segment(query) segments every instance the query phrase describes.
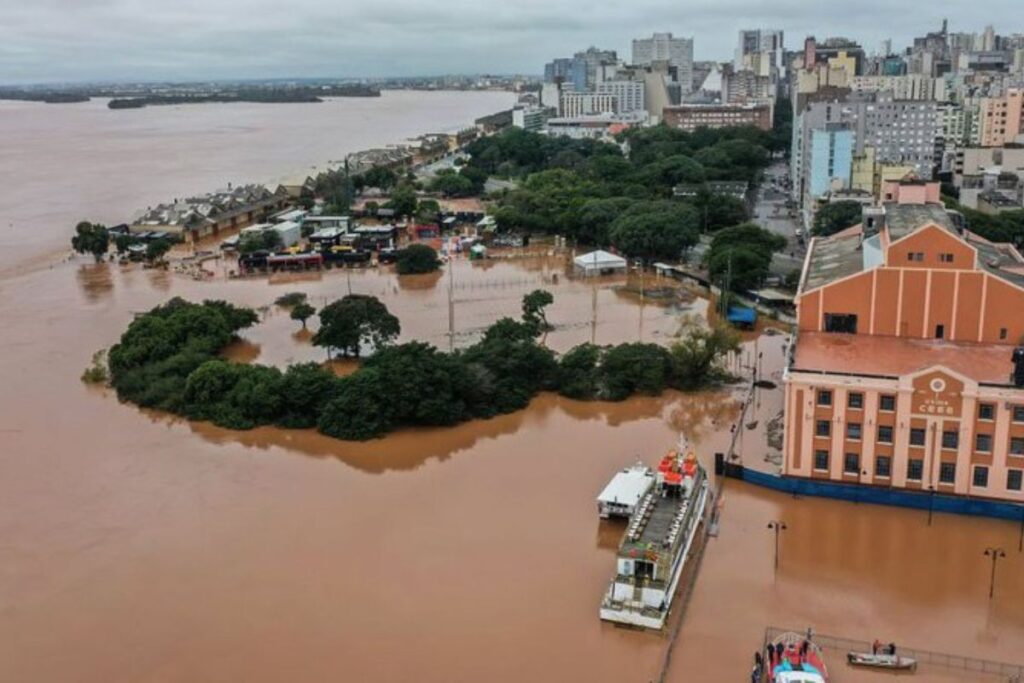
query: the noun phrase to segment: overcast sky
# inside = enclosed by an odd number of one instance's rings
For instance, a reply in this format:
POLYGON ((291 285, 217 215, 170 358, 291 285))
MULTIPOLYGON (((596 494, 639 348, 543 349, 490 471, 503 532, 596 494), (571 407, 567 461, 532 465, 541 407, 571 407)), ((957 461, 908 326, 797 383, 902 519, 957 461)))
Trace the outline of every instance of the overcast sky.
POLYGON ((0 83, 98 80, 231 78, 309 76, 404 76, 449 73, 541 73, 544 61, 593 45, 614 49, 628 59, 630 40, 658 30, 695 38, 695 58, 730 60, 740 28, 775 27, 785 30, 787 47, 798 45, 806 35, 843 35, 857 39, 871 52, 888 36, 899 46, 927 30, 936 30, 943 16, 949 17, 951 31, 981 31, 986 23, 996 23, 997 32, 1012 33, 1024 30, 1020 0, 897 2, 878 0, 635 0, 605 2, 601 0, 165 0, 0 0, 0 83), (999 26, 998 17, 1018 17, 1017 25, 999 26))

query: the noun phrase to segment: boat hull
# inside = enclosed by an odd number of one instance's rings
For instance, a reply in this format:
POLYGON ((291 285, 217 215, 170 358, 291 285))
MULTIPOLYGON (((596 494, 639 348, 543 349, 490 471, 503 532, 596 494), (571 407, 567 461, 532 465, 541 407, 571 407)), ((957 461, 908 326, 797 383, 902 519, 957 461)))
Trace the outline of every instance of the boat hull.
POLYGON ((885 669, 903 671, 912 671, 916 670, 917 664, 916 660, 906 657, 902 657, 897 655, 877 654, 849 652, 847 656, 849 665, 859 667, 885 669))

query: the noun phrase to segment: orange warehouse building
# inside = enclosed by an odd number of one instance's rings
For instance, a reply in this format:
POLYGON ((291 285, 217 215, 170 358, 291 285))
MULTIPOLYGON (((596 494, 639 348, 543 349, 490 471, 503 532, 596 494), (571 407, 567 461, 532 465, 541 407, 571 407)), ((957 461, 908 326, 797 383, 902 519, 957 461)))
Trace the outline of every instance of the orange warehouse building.
POLYGON ((938 204, 892 204, 866 209, 863 224, 810 243, 796 300, 798 322, 785 373, 785 430, 783 475, 951 493, 1024 503, 1024 351, 1016 351, 1024 342, 1024 258, 1012 245, 991 243, 959 227, 959 215, 949 214, 938 204))

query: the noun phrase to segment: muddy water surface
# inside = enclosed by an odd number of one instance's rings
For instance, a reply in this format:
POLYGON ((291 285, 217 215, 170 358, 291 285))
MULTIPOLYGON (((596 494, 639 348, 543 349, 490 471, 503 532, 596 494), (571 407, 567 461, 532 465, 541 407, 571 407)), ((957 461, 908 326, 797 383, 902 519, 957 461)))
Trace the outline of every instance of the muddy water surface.
MULTIPOLYGON (((615 629, 595 618, 622 529, 597 521, 593 498, 616 469, 639 458, 653 463, 683 429, 695 442, 706 464, 729 443, 741 392, 721 391, 636 399, 615 405, 579 403, 542 395, 526 411, 443 430, 413 430, 365 444, 342 443, 307 431, 258 430, 233 432, 138 410, 77 381, 94 350, 113 344, 132 316, 172 297, 221 298, 264 309, 262 322, 230 351, 237 360, 280 364, 323 357, 271 301, 285 291, 307 291, 315 305, 348 292, 350 279, 341 272, 305 279, 195 282, 169 273, 75 261, 5 277, 0 291, 0 681, 523 681, 649 681, 656 676, 668 640, 662 636, 615 629)), ((783 496, 730 481, 724 489, 720 535, 711 541, 681 630, 669 681, 747 680, 748 662, 766 625, 814 627, 821 632, 1000 659, 1019 659, 1024 637, 1024 570, 1014 524, 937 515, 929 528, 924 513, 783 496), (997 600, 989 603, 985 545, 1003 545, 1009 552, 997 575, 997 600), (771 519, 786 520, 778 574, 772 571, 771 519)), ((582 341, 669 340, 683 315, 703 313, 706 303, 688 298, 673 306, 644 305, 615 286, 622 281, 569 281, 557 256, 478 265, 455 263, 456 344, 467 343, 499 315, 517 315, 521 294, 541 285, 555 292, 548 343, 559 351, 582 341)), ((352 273, 351 290, 378 295, 403 321, 403 336, 448 345, 448 278, 403 283, 385 270, 352 273)), ((738 428, 743 458, 763 462, 765 427, 781 404, 779 389, 764 391, 738 428)), ((764 352, 765 373, 778 381, 783 335, 750 341, 739 362, 764 352)), ((832 668, 836 682, 883 679, 847 670, 836 653, 832 668)), ((948 672, 921 671, 917 680, 953 680, 948 672)))

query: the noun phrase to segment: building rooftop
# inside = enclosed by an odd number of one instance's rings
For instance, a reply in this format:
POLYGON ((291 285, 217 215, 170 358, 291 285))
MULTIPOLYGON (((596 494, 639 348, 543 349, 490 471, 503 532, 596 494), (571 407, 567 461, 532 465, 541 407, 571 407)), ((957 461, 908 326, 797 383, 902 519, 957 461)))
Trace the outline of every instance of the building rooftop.
POLYGON ((817 238, 813 241, 808 258, 807 274, 803 286, 804 291, 812 290, 861 271, 863 267, 863 259, 861 245, 862 228, 859 224, 828 237, 817 238))
POLYGON ((836 374, 854 374, 895 378, 939 365, 981 383, 1009 385, 1013 368, 1012 359, 1013 347, 1008 345, 967 343, 942 340, 813 332, 801 332, 797 339, 792 370, 836 374))

